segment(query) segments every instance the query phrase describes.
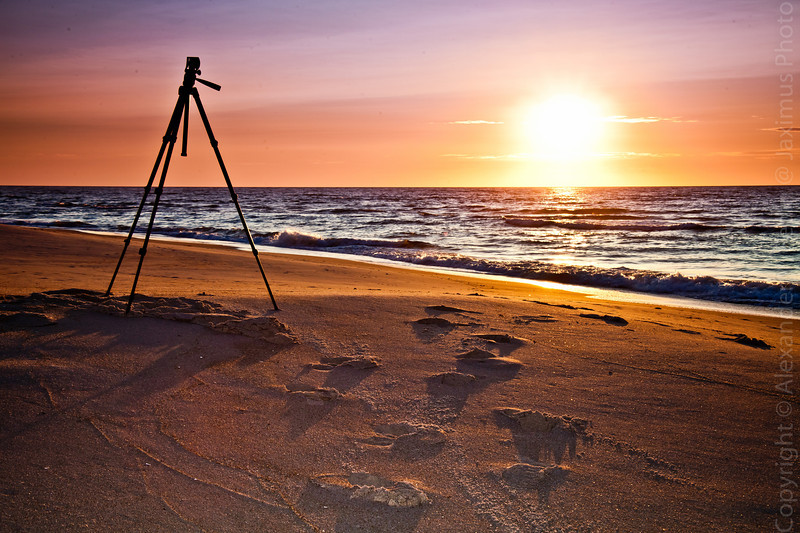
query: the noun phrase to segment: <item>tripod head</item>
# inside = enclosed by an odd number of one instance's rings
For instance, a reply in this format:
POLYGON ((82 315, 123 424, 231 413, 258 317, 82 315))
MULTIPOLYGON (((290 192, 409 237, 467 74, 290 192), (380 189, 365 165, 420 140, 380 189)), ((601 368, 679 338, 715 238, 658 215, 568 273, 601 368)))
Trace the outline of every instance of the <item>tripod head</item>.
POLYGON ((220 92, 221 86, 212 82, 198 78, 197 75, 201 75, 200 66, 200 61, 199 57, 187 57, 183 85, 190 88, 194 86, 194 82, 196 81, 213 89, 220 92))
POLYGON ((219 91, 221 86, 212 82, 198 78, 197 75, 201 74, 199 57, 187 57, 183 83, 179 90, 179 94, 185 97, 183 111, 183 138, 181 156, 186 157, 187 153, 188 126, 189 106, 189 95, 193 93, 199 103, 199 97, 196 89, 193 85, 198 82, 209 87, 214 90, 219 91))

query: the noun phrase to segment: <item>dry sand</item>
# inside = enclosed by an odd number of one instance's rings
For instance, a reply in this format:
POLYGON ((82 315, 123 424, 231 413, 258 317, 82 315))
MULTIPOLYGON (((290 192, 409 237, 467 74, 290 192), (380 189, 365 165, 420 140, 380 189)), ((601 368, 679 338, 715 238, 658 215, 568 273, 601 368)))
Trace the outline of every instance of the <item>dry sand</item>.
POLYGON ((775 414, 780 401, 796 409, 796 397, 777 392, 781 340, 795 325, 782 319, 596 300, 579 294, 495 280, 462 277, 323 258, 270 254, 261 257, 281 311, 273 312, 251 253, 219 247, 151 242, 131 316, 121 316, 138 256, 133 243, 111 299, 102 298, 122 246, 122 238, 0 225, 0 376, 1 388, 0 528, 4 531, 461 531, 771 531, 780 508, 779 427, 796 419, 775 414))

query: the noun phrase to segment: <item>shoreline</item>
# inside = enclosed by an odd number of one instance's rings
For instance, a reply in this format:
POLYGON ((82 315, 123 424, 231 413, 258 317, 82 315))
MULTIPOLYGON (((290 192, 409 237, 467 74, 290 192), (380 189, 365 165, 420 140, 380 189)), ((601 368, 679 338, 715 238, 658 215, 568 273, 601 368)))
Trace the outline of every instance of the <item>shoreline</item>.
MULTIPOLYGON (((592 298, 613 301, 656 305, 750 315, 797 319, 800 318, 800 309, 793 309, 781 305, 765 306, 709 300, 676 295, 642 292, 626 289, 596 287, 532 279, 472 270, 464 268, 420 264, 365 255, 264 245, 256 245, 259 253, 327 258, 380 265, 397 268, 491 280, 497 280, 577 293, 592 298)), ((199 239, 152 234, 150 240, 223 247, 251 253, 248 243, 221 240, 199 239)), ((125 238, 127 233, 107 231, 49 227, 39 229, 46 229, 125 238)), ((137 233, 134 238, 141 236, 137 233)))
MULTIPOLYGON (((425 265, 608 290, 690 298, 681 305, 697 306, 697 301, 724 302, 761 308, 782 308, 781 298, 791 296, 791 306, 800 312, 800 274, 792 260, 797 238, 791 214, 800 200, 792 189, 726 187, 696 195, 679 187, 669 194, 625 188, 619 192, 602 190, 525 192, 506 188, 459 189, 453 193, 401 188, 386 191, 347 187, 333 191, 317 188, 259 189, 245 195, 244 211, 254 213, 250 226, 255 241, 263 250, 302 249, 313 254, 342 253, 360 258, 374 257, 402 263, 425 265), (744 206, 738 215, 720 207, 719 198, 744 206), (769 206, 777 201, 787 208, 775 214, 769 206)), ((31 223, 70 229, 128 232, 125 219, 141 201, 134 189, 69 187, 58 190, 8 191, 5 222, 31 223)), ((239 224, 232 217, 225 188, 201 188, 168 195, 171 216, 153 229, 165 235, 217 242, 246 241, 239 224)))
POLYGON ((9 527, 28 530, 137 529, 244 531, 563 531, 586 530, 758 531, 771 526, 780 509, 778 427, 788 423, 776 406, 798 407, 797 395, 779 388, 781 346, 796 328, 796 320, 594 299, 577 293, 500 280, 421 271, 324 257, 265 253, 260 257, 281 311, 273 312, 251 253, 218 246, 151 241, 130 317, 122 314, 138 254, 129 249, 112 298, 102 298, 122 247, 117 237, 0 225, 0 370, 5 394, 0 429, 5 461, 0 462, 0 497, 9 527))

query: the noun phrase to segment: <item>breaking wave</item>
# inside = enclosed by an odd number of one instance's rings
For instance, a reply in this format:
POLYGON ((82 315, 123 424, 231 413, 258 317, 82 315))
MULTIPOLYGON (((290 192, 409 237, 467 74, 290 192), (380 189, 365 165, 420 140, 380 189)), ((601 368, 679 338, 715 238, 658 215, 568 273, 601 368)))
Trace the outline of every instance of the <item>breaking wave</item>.
POLYGON ((313 249, 318 248, 350 248, 354 247, 377 248, 423 249, 435 248, 435 245, 422 241, 406 239, 393 240, 383 239, 368 239, 331 237, 327 238, 293 231, 282 231, 266 236, 262 236, 253 239, 260 244, 291 248, 313 249))
POLYGON ((604 224, 580 221, 574 222, 568 222, 555 220, 514 217, 505 217, 504 222, 509 225, 517 227, 532 228, 546 228, 550 227, 554 228, 589 231, 594 230, 634 231, 641 232, 676 231, 719 231, 727 229, 723 226, 702 224, 698 223, 688 223, 661 225, 611 224, 604 224))
MULTIPOLYGON (((240 198, 255 242, 261 246, 300 249, 314 253, 335 252, 523 278, 656 294, 670 294, 709 300, 780 307, 800 306, 798 257, 800 253, 800 187, 727 187, 627 188, 576 190, 565 196, 562 191, 546 189, 400 188, 248 188, 240 198), (556 257, 574 264, 570 266, 547 263, 556 257), (706 272, 710 276, 688 276, 678 272, 706 272)), ((142 199, 139 187, 8 187, 0 187, 0 223, 128 233, 133 214, 142 199)), ((160 202, 154 234, 187 239, 239 244, 248 242, 224 187, 220 188, 168 188, 160 202)), ((145 232, 152 199, 139 222, 138 234, 145 232)))
MULTIPOLYGON (((424 241, 407 239, 369 239, 330 237, 323 237, 290 230, 285 230, 280 232, 258 233, 251 233, 254 242, 259 245, 304 249, 338 248, 345 253, 354 253, 356 248, 419 249, 437 248, 432 244, 424 241)), ((240 228, 225 229, 212 227, 188 228, 173 228, 154 227, 154 233, 171 237, 217 241, 240 242, 247 242, 244 231, 240 228)), ((117 228, 121 230, 129 230, 129 228, 117 228)))
POLYGON ((790 302, 793 309, 800 309, 800 284, 748 280, 719 279, 711 276, 686 276, 679 273, 669 273, 631 269, 626 267, 604 268, 591 266, 559 265, 537 261, 502 262, 461 256, 435 255, 431 254, 417 255, 394 253, 377 253, 369 255, 421 265, 464 269, 472 271, 527 279, 598 288, 619 289, 652 294, 679 296, 711 301, 774 307, 790 302))

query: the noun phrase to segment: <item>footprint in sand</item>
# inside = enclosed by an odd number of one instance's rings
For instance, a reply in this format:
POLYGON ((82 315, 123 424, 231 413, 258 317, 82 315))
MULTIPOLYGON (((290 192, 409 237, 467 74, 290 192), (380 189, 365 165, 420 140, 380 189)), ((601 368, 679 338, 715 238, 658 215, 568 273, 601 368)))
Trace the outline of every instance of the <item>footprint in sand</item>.
POLYGON ((455 322, 439 317, 424 317, 426 318, 419 319, 413 322, 413 324, 424 326, 434 326, 442 328, 452 329, 456 327, 461 327, 478 326, 482 324, 475 322, 455 322))
POLYGON ((491 352, 479 348, 475 348, 470 351, 458 354, 456 357, 460 359, 473 360, 477 360, 494 358, 498 358, 498 356, 491 352))
POLYGON ((515 359, 505 357, 501 357, 489 351, 479 348, 475 348, 471 350, 457 355, 456 356, 459 361, 459 364, 464 365, 483 368, 491 370, 508 371, 517 371, 523 366, 521 362, 515 359))
POLYGON ((487 341, 488 341, 494 344, 504 344, 521 345, 525 343, 525 339, 518 338, 508 334, 477 334, 473 336, 487 341))
POLYGON ((549 466, 541 465, 534 465, 526 463, 517 463, 503 470, 502 478, 510 485, 516 488, 527 489, 534 489, 538 490, 550 488, 561 481, 566 477, 568 470, 563 467, 553 465, 549 466))
POLYGON ((584 307, 577 307, 572 305, 566 304, 553 304, 541 301, 531 300, 524 300, 526 301, 534 303, 541 305, 561 308, 573 310, 585 310, 592 311, 592 309, 584 307))
MULTIPOLYGON (((505 357, 522 346, 528 343, 536 343, 533 341, 513 336, 507 333, 493 334, 480 334, 472 335, 472 339, 477 339, 480 344, 487 348, 497 349, 501 356, 505 357)), ((461 344, 470 345, 469 340, 465 339, 461 344)))
POLYGON ((434 317, 427 317, 414 321, 415 325, 416 324, 428 326, 434 326, 442 328, 446 328, 451 329, 455 327, 460 324, 454 323, 444 318, 434 317))
POLYGON ((342 395, 338 390, 332 387, 317 387, 300 384, 290 384, 285 387, 292 397, 304 398, 307 403, 314 405, 322 405, 339 399, 342 395))
POLYGON ((764 341, 759 339, 749 337, 744 334, 724 334, 726 337, 717 337, 722 340, 727 340, 751 347, 766 350, 772 349, 773 347, 764 341))
POLYGON ((429 377, 428 381, 432 383, 446 385, 452 387, 461 387, 469 385, 476 381, 476 375, 458 372, 444 372, 442 373, 436 374, 429 377))
POLYGON ((512 434, 512 443, 516 448, 519 462, 509 466, 502 471, 501 478, 512 490, 529 491, 537 491, 540 500, 547 501, 550 492, 566 479, 570 471, 560 464, 568 450, 570 459, 575 457, 578 437, 588 438, 587 430, 591 423, 583 419, 509 407, 494 408, 495 420, 498 426, 510 429, 512 434))
POLYGON ((628 321, 623 318, 618 316, 608 315, 602 315, 591 313, 583 313, 578 315, 581 316, 579 317, 601 320, 611 325, 618 326, 622 327, 628 325, 628 321))
POLYGON ((381 366, 380 359, 372 356, 367 356, 358 355, 354 356, 322 356, 319 362, 309 365, 316 370, 332 370, 336 368, 348 367, 362 370, 376 368, 381 366))
POLYGON ((379 424, 374 427, 376 434, 363 441, 367 444, 379 446, 387 446, 393 451, 417 456, 425 454, 438 453, 443 446, 447 439, 445 433, 439 426, 427 424, 413 424, 406 422, 399 423, 379 424))
POLYGON ((465 310, 460 308, 443 305, 435 305, 431 306, 426 306, 425 311, 433 314, 440 313, 452 313, 475 314, 481 314, 480 312, 465 310))
POLYGON ((549 498, 550 492, 563 482, 569 474, 569 470, 563 467, 555 465, 548 466, 542 465, 536 465, 525 463, 517 463, 507 468, 502 472, 501 477, 506 484, 513 489, 525 491, 534 490, 538 492, 539 499, 546 502, 549 498))
POLYGON ((565 416, 559 416, 537 411, 506 407, 494 409, 497 425, 511 429, 513 441, 521 461, 540 464, 551 459, 557 464, 561 463, 568 449, 570 458, 574 458, 578 437, 585 436, 590 423, 583 419, 565 416))
POLYGON ((441 338, 449 333, 457 327, 467 327, 480 325, 476 323, 469 323, 453 322, 447 319, 439 317, 427 317, 410 322, 416 336, 424 342, 433 342, 441 338))
POLYGON ((543 323, 558 322, 552 315, 542 314, 544 315, 522 315, 514 317, 513 321, 517 324, 524 325, 528 325, 534 322, 539 323, 543 323))
POLYGON ((378 503, 395 508, 411 508, 431 503, 427 495, 417 487, 415 482, 407 480, 396 481, 365 472, 353 472, 347 476, 335 475, 325 475, 317 477, 314 481, 317 485, 332 494, 339 495, 351 500, 359 500, 378 503))
POLYGON ((414 507, 430 503, 429 499, 423 491, 416 487, 414 483, 407 481, 392 482, 371 474, 361 473, 355 473, 350 475, 349 480, 356 488, 350 497, 352 499, 358 499, 385 504, 391 507, 405 508, 414 507))
POLYGON ((469 320, 471 314, 479 314, 481 313, 445 305, 425 306, 425 311, 430 315, 438 315, 426 317, 410 322, 417 336, 423 340, 429 342, 442 335, 448 333, 457 327, 467 327, 480 326, 481 324, 473 321, 465 322, 457 322, 438 316, 440 314, 453 314, 469 320))

